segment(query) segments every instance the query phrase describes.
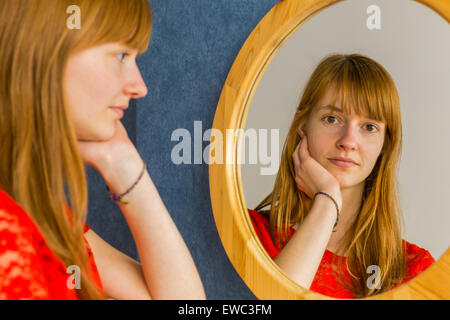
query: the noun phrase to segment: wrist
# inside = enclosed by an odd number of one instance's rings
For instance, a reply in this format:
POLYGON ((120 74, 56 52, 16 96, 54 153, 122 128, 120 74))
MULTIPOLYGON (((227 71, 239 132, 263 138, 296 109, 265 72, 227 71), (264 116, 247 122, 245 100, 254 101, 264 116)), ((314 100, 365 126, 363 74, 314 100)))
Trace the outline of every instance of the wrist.
POLYGON ((323 219, 327 220, 330 224, 334 224, 335 223, 338 216, 335 204, 327 197, 323 195, 317 195, 314 200, 312 204, 311 210, 314 210, 315 214, 320 215, 323 219))
POLYGON ((133 190, 140 181, 142 178, 147 172, 146 168, 146 164, 144 163, 143 167, 139 175, 139 176, 136 180, 125 192, 117 194, 113 192, 107 186, 107 189, 110 194, 111 198, 115 201, 120 202, 124 204, 128 204, 128 201, 124 198, 127 197, 128 199, 128 194, 133 191, 133 190))
POLYGON ((123 154, 113 157, 109 157, 104 161, 103 165, 99 171, 111 191, 119 194, 125 192, 137 179, 143 169, 144 162, 137 152, 133 153, 123 154))
POLYGON ((321 191, 320 191, 315 194, 313 198, 313 202, 316 203, 319 201, 321 203, 326 203, 326 206, 331 208, 331 207, 335 210, 331 210, 336 214, 332 216, 334 216, 339 217, 341 209, 341 202, 336 201, 334 196, 327 192, 321 191))
POLYGON ((342 207, 342 197, 341 193, 340 188, 326 188, 323 190, 318 190, 326 193, 332 197, 338 206, 339 210, 340 211, 342 207))

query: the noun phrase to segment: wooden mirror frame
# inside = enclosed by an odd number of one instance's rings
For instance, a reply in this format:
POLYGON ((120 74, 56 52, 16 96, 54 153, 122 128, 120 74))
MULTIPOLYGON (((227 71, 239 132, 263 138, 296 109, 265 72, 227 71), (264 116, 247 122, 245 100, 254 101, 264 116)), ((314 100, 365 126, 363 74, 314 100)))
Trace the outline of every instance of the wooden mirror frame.
MULTIPOLYGON (((241 167, 236 160, 241 158, 241 139, 233 134, 230 140, 224 139, 225 158, 234 160, 226 164, 209 163, 210 192, 215 222, 223 245, 228 256, 237 272, 258 299, 332 299, 333 298, 305 289, 286 276, 270 257, 261 244, 254 230, 246 207, 241 178, 241 167)), ((251 33, 238 55, 225 82, 214 118, 213 127, 223 133, 228 129, 244 129, 250 105, 257 87, 266 69, 283 44, 307 21, 319 12, 334 4, 346 0, 282 0, 272 8, 251 33)), ((448 249, 440 259, 414 279, 396 289, 365 299, 450 299, 450 249, 448 249)), ((448 22, 450 22, 450 0, 410 0, 421 3, 437 12, 448 22)))

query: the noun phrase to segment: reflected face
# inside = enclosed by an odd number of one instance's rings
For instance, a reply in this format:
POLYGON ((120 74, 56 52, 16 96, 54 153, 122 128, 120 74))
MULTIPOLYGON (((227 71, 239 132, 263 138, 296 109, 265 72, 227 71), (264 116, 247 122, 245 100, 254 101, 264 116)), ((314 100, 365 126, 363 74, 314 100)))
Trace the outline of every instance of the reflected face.
POLYGON ((135 61, 138 51, 118 43, 109 43, 90 48, 70 56, 64 78, 64 84, 66 99, 71 117, 79 140, 96 141, 108 140, 114 135, 116 122, 122 118, 124 110, 128 107, 130 99, 136 99, 145 96, 148 91, 135 61))
POLYGON ((353 110, 351 114, 344 114, 342 110, 340 99, 336 103, 335 113, 331 113, 330 105, 333 103, 333 90, 329 88, 325 95, 313 109, 304 129, 304 131, 308 139, 308 143, 310 155, 332 174, 334 175, 339 182, 342 189, 363 184, 365 180, 371 173, 381 152, 383 146, 385 134, 385 124, 366 117, 356 115, 353 110), (351 162, 337 160, 337 158, 345 158, 351 162))

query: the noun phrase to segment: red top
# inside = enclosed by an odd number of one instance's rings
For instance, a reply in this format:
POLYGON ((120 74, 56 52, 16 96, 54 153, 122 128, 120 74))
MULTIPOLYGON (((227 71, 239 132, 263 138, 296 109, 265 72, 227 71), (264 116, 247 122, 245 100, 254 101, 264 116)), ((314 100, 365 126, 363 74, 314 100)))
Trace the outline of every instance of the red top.
MULTIPOLYGON (((65 265, 47 246, 43 236, 37 226, 23 209, 4 191, 0 190, 0 300, 10 299, 12 300, 27 299, 63 300, 67 299, 74 300, 79 299, 76 294, 75 289, 68 289, 67 280, 73 273, 67 273, 65 265)), ((99 288, 103 288, 94 259, 92 251, 84 237, 87 248, 87 252, 92 270, 92 280, 99 288)), ((90 229, 86 224, 85 233, 90 229)))
MULTIPOLYGON (((332 259, 335 255, 334 264, 335 269, 337 265, 338 256, 326 249, 310 288, 310 290, 335 298, 355 298, 354 293, 350 292, 335 280, 332 271, 332 259)), ((406 260, 407 264, 405 277, 402 283, 397 286, 405 283, 415 277, 430 266, 435 260, 428 251, 408 242, 404 240, 406 243, 406 260)), ((261 214, 254 210, 248 209, 255 231, 258 236, 261 243, 273 260, 281 251, 273 242, 270 235, 270 230, 269 221, 261 214)), ((341 273, 345 281, 350 281, 350 275, 345 266, 345 257, 342 258, 341 273)), ((288 241, 295 232, 295 228, 290 228, 288 237, 288 241)))

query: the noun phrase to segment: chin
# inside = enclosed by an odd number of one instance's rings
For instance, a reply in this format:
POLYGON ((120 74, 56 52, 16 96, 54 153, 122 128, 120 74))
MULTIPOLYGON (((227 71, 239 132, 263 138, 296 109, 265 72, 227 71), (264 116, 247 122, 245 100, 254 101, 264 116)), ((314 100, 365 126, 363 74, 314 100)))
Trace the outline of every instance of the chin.
POLYGON ((353 181, 349 179, 340 179, 339 182, 341 189, 341 190, 344 189, 358 186, 362 183, 365 183, 365 181, 353 181))
POLYGON ((333 172, 332 175, 336 178, 339 183, 341 189, 350 187, 354 185, 355 183, 348 174, 340 172, 339 173, 333 172))
POLYGON ((92 131, 88 134, 81 135, 81 139, 87 141, 106 141, 111 139, 114 135, 115 131, 115 127, 107 128, 105 128, 99 127, 94 129, 97 129, 92 131))
POLYGON ((105 141, 109 140, 114 136, 115 130, 115 129, 111 130, 110 130, 102 132, 98 135, 98 141, 105 141))

